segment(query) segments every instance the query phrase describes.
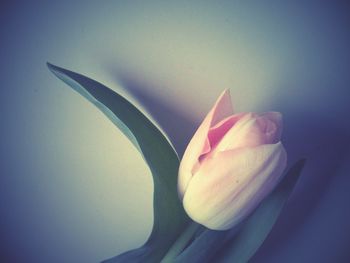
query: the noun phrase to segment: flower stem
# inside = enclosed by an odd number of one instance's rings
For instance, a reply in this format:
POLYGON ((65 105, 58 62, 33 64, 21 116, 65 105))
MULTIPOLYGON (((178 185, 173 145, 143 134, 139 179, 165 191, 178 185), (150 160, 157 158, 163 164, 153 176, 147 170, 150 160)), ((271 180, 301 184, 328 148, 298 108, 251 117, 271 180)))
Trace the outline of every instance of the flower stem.
POLYGON ((184 231, 171 247, 167 253, 162 260, 161 263, 168 263, 173 262, 175 258, 179 255, 193 238, 195 234, 201 227, 202 226, 194 222, 192 222, 184 231))

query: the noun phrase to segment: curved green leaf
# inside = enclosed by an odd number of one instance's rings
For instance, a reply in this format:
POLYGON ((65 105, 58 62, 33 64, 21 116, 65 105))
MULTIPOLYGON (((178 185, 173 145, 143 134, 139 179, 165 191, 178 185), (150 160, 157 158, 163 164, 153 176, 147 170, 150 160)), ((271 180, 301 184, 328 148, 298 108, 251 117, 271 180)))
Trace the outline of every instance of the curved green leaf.
POLYGON ((283 179, 275 189, 258 207, 247 219, 232 229, 225 231, 216 231, 207 229, 200 234, 184 251, 177 256, 174 262, 179 263, 208 263, 212 262, 221 263, 245 263, 252 257, 261 245, 271 230, 290 194, 291 193, 304 165, 304 160, 300 160, 291 168, 283 179))
POLYGON ((186 249, 175 258, 174 263, 201 263, 212 262, 213 256, 220 249, 224 242, 230 235, 230 231, 218 231, 206 229, 196 238, 194 240, 186 249))
POLYGON ((107 87, 89 78, 71 71, 47 63, 49 69, 59 78, 80 94, 86 98, 104 113, 130 140, 141 153, 148 165, 153 176, 154 186, 154 225, 150 236, 144 246, 138 249, 127 252, 106 262, 159 262, 186 225, 188 218, 177 195, 177 175, 179 163, 178 157, 173 147, 159 129, 139 110, 126 99, 107 87))

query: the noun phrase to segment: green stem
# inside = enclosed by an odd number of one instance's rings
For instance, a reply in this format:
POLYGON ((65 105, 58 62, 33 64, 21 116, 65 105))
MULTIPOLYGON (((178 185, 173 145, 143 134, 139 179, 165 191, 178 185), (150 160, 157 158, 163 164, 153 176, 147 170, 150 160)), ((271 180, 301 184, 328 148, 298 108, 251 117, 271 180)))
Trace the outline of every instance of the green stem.
POLYGON ((184 231, 180 236, 175 242, 164 257, 161 262, 162 263, 168 263, 173 262, 176 257, 181 253, 188 244, 191 239, 192 239, 199 228, 202 226, 196 223, 192 222, 184 231))

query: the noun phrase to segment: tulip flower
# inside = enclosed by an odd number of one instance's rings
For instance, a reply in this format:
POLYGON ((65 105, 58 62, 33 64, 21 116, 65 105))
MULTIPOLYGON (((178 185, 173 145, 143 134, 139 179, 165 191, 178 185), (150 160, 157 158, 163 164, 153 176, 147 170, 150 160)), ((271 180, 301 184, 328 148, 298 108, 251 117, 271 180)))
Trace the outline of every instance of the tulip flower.
POLYGON ((282 128, 282 115, 277 112, 268 112, 260 114, 254 113, 242 113, 234 114, 229 93, 226 89, 221 95, 192 138, 184 154, 179 167, 178 190, 179 196, 183 203, 184 209, 193 220, 213 230, 224 230, 232 228, 246 218, 274 188, 281 179, 283 170, 285 169, 287 156, 284 148, 280 140, 282 128))

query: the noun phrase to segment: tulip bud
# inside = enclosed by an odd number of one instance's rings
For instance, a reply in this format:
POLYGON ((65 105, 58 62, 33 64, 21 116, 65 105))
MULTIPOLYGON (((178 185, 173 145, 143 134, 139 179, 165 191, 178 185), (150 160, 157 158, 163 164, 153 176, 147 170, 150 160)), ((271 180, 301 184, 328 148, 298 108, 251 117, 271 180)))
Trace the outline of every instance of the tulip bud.
POLYGON ((180 164, 178 182, 178 193, 183 202, 184 208, 192 219, 210 229, 219 230, 225 230, 231 228, 246 218, 273 189, 279 181, 286 164, 286 152, 280 141, 282 126, 282 118, 280 113, 274 112, 269 112, 261 114, 247 113, 233 114, 229 91, 224 91, 204 120, 189 143, 180 164))

